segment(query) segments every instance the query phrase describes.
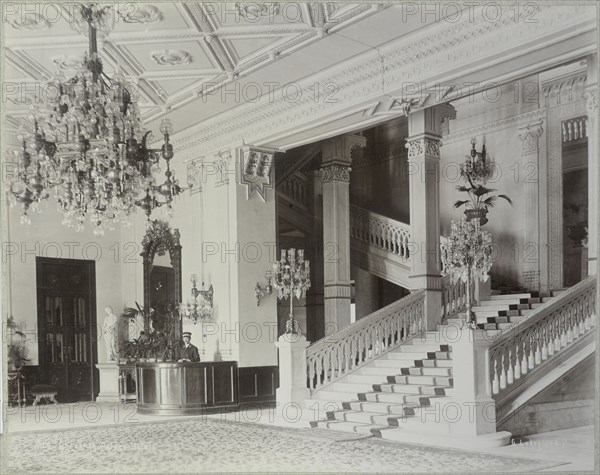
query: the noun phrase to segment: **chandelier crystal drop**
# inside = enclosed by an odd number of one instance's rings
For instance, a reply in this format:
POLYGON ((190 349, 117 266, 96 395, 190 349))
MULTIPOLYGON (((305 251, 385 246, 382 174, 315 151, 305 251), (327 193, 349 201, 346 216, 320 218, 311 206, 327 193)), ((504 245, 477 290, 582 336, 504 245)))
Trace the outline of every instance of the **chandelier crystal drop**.
POLYGON ((87 217, 96 234, 103 234, 105 229, 113 230, 117 224, 129 225, 128 216, 141 206, 148 218, 155 208, 166 205, 170 213, 173 199, 183 191, 169 166, 174 154, 170 138, 172 126, 168 119, 164 119, 160 129, 165 142, 159 150, 147 147, 151 132, 143 130, 138 106, 133 87, 119 71, 110 78, 103 72, 102 62, 97 50, 97 31, 107 34, 106 19, 110 17, 110 7, 100 8, 94 5, 81 5, 79 11, 81 18, 80 24, 86 24, 89 38, 89 50, 75 76, 67 79, 60 73, 46 86, 45 104, 31 104, 27 125, 22 126, 18 138, 22 148, 17 153, 17 169, 10 184, 11 203, 21 205, 23 211, 22 222, 30 223, 29 211, 53 194, 64 217, 62 223, 79 231, 84 230, 87 217), (161 157, 166 161, 165 181, 159 184, 154 175, 160 171, 158 164, 161 157))

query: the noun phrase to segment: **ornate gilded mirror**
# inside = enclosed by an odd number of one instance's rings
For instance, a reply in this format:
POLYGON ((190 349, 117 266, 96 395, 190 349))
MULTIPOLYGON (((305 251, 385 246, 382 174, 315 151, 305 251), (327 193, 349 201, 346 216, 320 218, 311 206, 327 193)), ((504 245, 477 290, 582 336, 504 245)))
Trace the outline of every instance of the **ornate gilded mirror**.
POLYGON ((166 327, 168 319, 164 317, 169 313, 176 311, 176 306, 182 299, 181 278, 181 254, 180 235, 178 229, 171 230, 167 222, 155 220, 150 222, 142 242, 144 298, 144 306, 147 311, 144 321, 144 332, 149 333, 153 330, 168 333, 175 331, 178 335, 181 328, 174 328, 170 329, 166 327))

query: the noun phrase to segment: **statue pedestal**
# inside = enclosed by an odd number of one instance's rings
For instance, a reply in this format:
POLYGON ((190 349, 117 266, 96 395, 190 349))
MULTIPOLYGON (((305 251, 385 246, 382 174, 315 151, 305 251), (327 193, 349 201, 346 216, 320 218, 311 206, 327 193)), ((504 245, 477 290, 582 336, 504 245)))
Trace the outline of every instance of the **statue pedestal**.
POLYGON ((112 362, 108 362, 95 364, 100 374, 100 391, 96 399, 96 402, 120 402, 119 383, 119 367, 116 361, 112 362))

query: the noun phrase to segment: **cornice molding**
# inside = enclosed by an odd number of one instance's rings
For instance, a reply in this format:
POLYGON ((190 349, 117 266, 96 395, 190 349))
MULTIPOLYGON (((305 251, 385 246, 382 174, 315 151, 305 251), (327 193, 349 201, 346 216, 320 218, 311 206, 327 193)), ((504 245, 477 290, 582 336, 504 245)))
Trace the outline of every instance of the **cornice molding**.
POLYGON ((566 22, 561 13, 550 9, 541 9, 537 24, 507 20, 495 23, 462 21, 455 24, 442 23, 425 28, 423 32, 399 40, 385 48, 365 53, 354 60, 329 69, 297 83, 301 92, 299 101, 291 102, 280 94, 275 97, 264 97, 252 104, 241 104, 235 108, 173 136, 174 145, 181 151, 193 149, 213 150, 245 140, 260 143, 263 137, 273 135, 273 131, 286 130, 356 105, 409 81, 413 84, 423 82, 433 75, 437 77, 446 68, 458 69, 475 64, 503 52, 508 56, 514 48, 522 48, 525 43, 539 41, 539 37, 568 32, 573 35, 589 22, 589 15, 584 6, 571 6, 571 14, 566 22), (314 101, 314 85, 330 82, 336 85, 336 101, 314 101), (464 43, 477 39, 470 47, 469 54, 465 55, 464 43), (387 66, 382 79, 381 68, 382 62, 387 66), (504 51, 498 51, 501 44, 504 51))

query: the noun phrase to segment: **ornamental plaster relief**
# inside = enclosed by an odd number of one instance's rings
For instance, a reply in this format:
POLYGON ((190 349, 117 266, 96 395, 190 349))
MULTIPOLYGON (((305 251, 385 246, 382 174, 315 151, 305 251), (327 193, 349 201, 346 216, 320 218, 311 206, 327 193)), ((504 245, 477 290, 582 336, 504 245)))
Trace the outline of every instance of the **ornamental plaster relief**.
POLYGON ((425 155, 431 157, 440 158, 440 150, 441 142, 428 137, 422 137, 408 141, 407 140, 406 147, 408 150, 408 158, 409 160, 419 156, 425 155))
POLYGON ((538 153, 539 147, 539 138, 543 132, 543 126, 542 128, 543 121, 540 120, 540 122, 526 125, 526 126, 519 128, 519 137, 522 143, 522 157, 538 153))
POLYGON ((368 52, 351 64, 346 63, 335 71, 327 70, 299 84, 299 100, 293 102, 284 97, 276 96, 274 100, 264 99, 252 104, 243 104, 211 121, 200 124, 192 133, 173 138, 178 150, 201 146, 204 150, 217 149, 232 143, 241 143, 243 138, 258 144, 273 134, 313 122, 318 118, 346 108, 383 92, 382 85, 387 91, 408 80, 412 83, 426 81, 430 72, 438 74, 446 68, 455 70, 498 54, 498 45, 502 45, 508 51, 515 47, 519 48, 543 35, 583 28, 582 24, 590 23, 587 9, 580 6, 572 6, 567 20, 557 10, 541 9, 537 23, 525 24, 506 20, 494 23, 461 21, 456 24, 440 24, 437 32, 424 35, 417 39, 405 38, 378 53, 368 52), (314 84, 319 81, 323 84, 329 82, 336 84, 336 101, 314 101, 314 84), (382 59, 386 65, 385 74, 381 75, 382 59), (474 39, 478 40, 465 49, 465 44, 474 39))
POLYGON ((351 168, 349 167, 336 164, 332 164, 321 167, 321 178, 323 183, 343 182, 350 183, 350 176, 351 168))

